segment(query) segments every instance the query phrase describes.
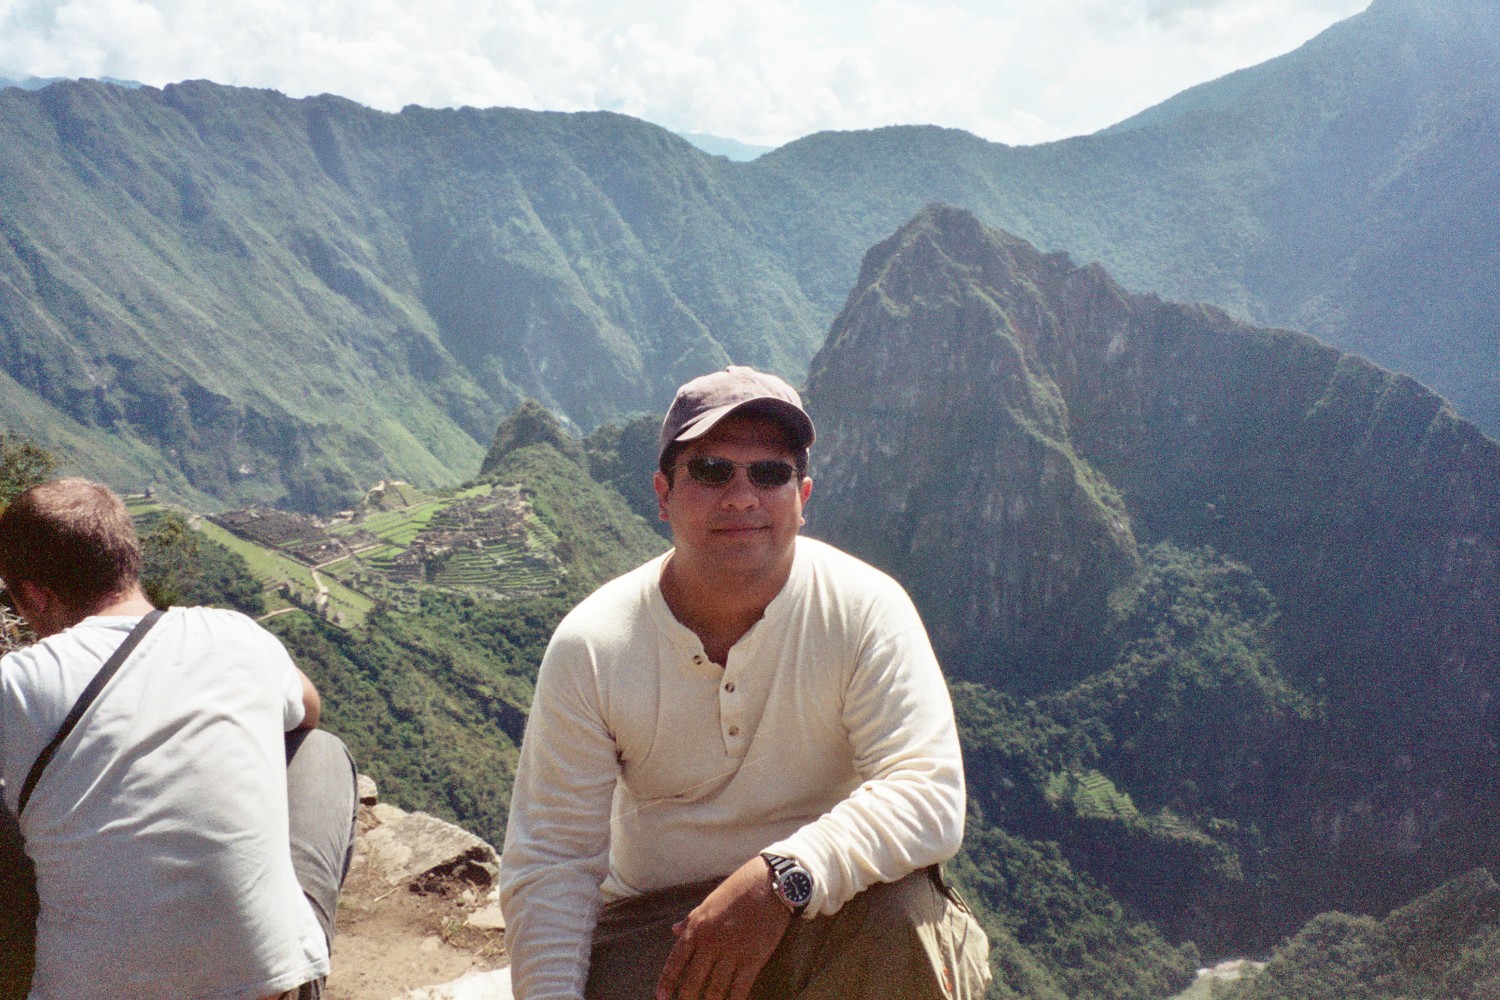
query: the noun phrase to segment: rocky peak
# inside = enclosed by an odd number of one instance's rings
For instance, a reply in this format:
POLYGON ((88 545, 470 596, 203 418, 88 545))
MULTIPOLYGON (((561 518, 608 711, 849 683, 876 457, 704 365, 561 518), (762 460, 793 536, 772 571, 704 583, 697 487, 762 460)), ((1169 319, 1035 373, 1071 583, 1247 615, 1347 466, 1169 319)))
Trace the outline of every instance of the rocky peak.
POLYGON ((1500 714, 1500 447, 1417 382, 1294 332, 1250 327, 1215 309, 1127 293, 1096 266, 1081 267, 981 225, 961 211, 932 206, 869 253, 857 286, 813 363, 805 397, 819 427, 808 529, 894 573, 913 592, 948 671, 1024 693, 1057 689, 1090 672, 1104 651, 1098 625, 1111 589, 1137 564, 1136 540, 1210 548, 1250 567, 1281 609, 1271 637, 1289 681, 1318 700, 1327 716, 1273 749, 1287 773, 1262 806, 1341 876, 1323 905, 1368 906, 1367 892, 1400 893, 1393 858, 1417 880, 1481 860, 1485 848, 1457 848, 1446 831, 1492 829, 1500 794, 1491 778, 1500 714))
POLYGON ((1066 388, 1076 387, 1080 376, 1072 334, 1076 314, 1096 309, 1114 290, 1102 276, 1081 280, 1064 256, 1044 256, 1023 241, 984 228, 967 212, 934 205, 867 255, 858 284, 811 368, 807 397, 820 431, 813 472, 820 489, 809 509, 810 530, 899 575, 916 595, 945 662, 961 672, 988 673, 1018 659, 1042 660, 1059 679, 1088 672, 1107 590, 1138 563, 1130 517, 1115 490, 1072 445, 1066 388))

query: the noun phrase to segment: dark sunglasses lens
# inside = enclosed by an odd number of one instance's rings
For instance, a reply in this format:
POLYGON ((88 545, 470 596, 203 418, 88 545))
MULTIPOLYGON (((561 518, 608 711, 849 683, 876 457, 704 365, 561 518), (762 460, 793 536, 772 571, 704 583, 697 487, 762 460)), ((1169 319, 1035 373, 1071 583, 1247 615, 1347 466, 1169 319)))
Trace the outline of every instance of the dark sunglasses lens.
POLYGON ((752 462, 748 467, 748 477, 755 486, 765 488, 780 487, 790 481, 795 472, 794 467, 788 463, 771 460, 752 462))
MULTIPOLYGON (((727 459, 709 456, 690 459, 685 465, 692 479, 701 484, 715 487, 727 485, 733 478, 737 464, 727 459)), ((773 488, 785 485, 795 474, 795 467, 789 463, 773 460, 763 460, 746 464, 748 478, 752 484, 760 488, 773 488)))
POLYGON ((725 459, 710 457, 698 457, 688 461, 686 466, 690 476, 697 482, 711 486, 721 486, 727 484, 733 477, 735 467, 733 463, 725 459))

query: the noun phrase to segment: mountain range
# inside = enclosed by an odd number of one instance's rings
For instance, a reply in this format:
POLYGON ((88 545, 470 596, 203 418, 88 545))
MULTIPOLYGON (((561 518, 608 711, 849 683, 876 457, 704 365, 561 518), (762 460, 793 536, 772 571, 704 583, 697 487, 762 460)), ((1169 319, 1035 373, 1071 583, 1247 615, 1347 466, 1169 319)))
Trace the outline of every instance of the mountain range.
POLYGON ((1125 287, 1218 305, 1243 320, 1297 327, 1424 381, 1492 435, 1500 426, 1496 135, 1500 12, 1484 1, 1380 0, 1291 54, 1195 89, 1097 135, 1019 149, 928 126, 813 135, 744 163, 707 155, 665 130, 620 115, 408 108, 393 116, 327 96, 303 100, 200 82, 134 90, 88 81, 0 91, 0 334, 7 359, 0 394, 11 419, 81 469, 211 506, 274 502, 300 510, 336 510, 385 475, 434 486, 468 474, 501 416, 525 397, 536 398, 581 432, 638 412, 659 412, 683 379, 733 359, 801 378, 856 277, 862 254, 933 200, 955 205, 1046 250, 1102 263, 1125 287))

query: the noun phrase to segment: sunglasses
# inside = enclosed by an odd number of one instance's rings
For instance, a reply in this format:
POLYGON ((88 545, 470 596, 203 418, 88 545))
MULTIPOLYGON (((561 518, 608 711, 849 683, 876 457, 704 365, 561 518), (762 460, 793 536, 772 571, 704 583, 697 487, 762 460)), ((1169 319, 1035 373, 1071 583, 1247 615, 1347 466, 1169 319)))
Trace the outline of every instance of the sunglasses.
POLYGON ((711 487, 721 487, 730 483, 737 468, 745 468, 749 481, 758 488, 769 489, 780 487, 790 482, 796 473, 795 466, 788 462, 777 460, 760 460, 746 463, 736 462, 716 456, 699 456, 679 464, 686 465, 689 476, 697 483, 711 487))

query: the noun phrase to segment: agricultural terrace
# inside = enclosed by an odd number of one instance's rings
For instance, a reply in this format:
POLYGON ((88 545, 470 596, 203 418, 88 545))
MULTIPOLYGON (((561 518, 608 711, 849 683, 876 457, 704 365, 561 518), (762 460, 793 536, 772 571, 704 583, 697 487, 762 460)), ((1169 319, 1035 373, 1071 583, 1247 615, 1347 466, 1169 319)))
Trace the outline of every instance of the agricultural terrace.
POLYGON ((280 590, 283 602, 319 612, 335 623, 350 626, 361 622, 378 601, 402 608, 414 603, 417 584, 501 597, 530 596, 556 588, 561 570, 546 541, 552 535, 539 522, 519 489, 484 484, 451 491, 425 492, 400 482, 384 482, 372 489, 361 506, 327 520, 278 510, 251 509, 213 516, 212 526, 233 540, 232 548, 250 561, 252 572, 280 590))

